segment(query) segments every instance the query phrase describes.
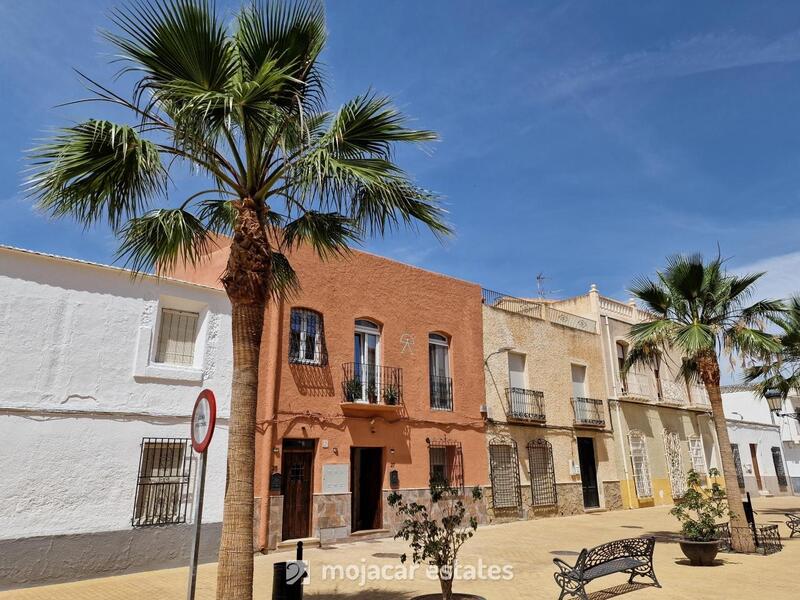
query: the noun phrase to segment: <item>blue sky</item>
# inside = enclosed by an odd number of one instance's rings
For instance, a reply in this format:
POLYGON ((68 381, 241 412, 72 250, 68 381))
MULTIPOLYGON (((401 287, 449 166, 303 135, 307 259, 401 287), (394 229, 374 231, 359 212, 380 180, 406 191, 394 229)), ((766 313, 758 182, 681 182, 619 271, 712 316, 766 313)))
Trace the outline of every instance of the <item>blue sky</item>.
MULTIPOLYGON (((328 3, 330 42, 325 57, 330 83, 329 100, 332 107, 369 88, 392 95, 418 125, 438 131, 443 139, 427 149, 402 152, 401 162, 422 184, 442 194, 457 234, 443 245, 428 235, 400 234, 367 243, 368 250, 510 293, 533 296, 540 271, 551 297, 583 293, 595 282, 604 294, 625 298, 625 288, 635 274, 652 272, 669 253, 698 250, 715 254, 718 243, 733 269, 768 268, 771 275, 762 287, 764 294, 781 295, 797 290, 800 170, 800 3, 674 2, 405 1, 341 0, 328 3)), ((24 151, 51 128, 105 113, 85 106, 54 108, 57 104, 85 96, 72 67, 108 82, 117 68, 108 65, 110 48, 96 32, 108 23, 105 12, 120 0, 33 0, 0 3, 0 31, 4 44, 0 73, 4 82, 0 158, 0 243, 110 263, 117 243, 107 228, 84 229, 70 221, 53 222, 33 211, 22 193, 24 151)), ((175 180, 177 195, 195 184, 187 174, 175 180)), ((221 3, 225 11, 238 3, 221 3)))

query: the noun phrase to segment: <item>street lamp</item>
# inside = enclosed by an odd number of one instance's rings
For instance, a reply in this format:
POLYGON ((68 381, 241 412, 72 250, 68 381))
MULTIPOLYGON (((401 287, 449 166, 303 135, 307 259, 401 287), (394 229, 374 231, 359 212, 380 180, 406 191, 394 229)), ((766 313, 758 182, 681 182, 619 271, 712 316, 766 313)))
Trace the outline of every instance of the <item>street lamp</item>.
POLYGON ((783 394, 778 389, 770 388, 765 392, 764 397, 766 398, 770 411, 778 417, 787 417, 796 419, 800 422, 800 413, 785 413, 781 412, 783 406, 784 398, 783 394))
POLYGON ((512 351, 514 348, 510 346, 504 346, 499 348, 485 357, 485 364, 488 368, 488 360, 495 355, 512 351))

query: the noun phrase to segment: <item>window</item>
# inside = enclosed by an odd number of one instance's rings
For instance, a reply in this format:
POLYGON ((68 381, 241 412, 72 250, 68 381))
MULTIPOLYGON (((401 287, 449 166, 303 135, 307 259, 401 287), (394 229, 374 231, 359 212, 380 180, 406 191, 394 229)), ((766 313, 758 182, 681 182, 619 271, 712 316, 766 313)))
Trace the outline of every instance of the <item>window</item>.
POLYGON ((622 342, 616 342, 618 370, 623 393, 628 391, 627 377, 624 369, 625 361, 627 357, 627 345, 622 342))
POLYGON ((191 467, 191 443, 189 438, 144 438, 142 441, 132 524, 134 527, 143 526, 186 523, 191 467))
POLYGON ((743 489, 745 488, 745 484, 739 448, 737 444, 731 443, 731 449, 733 456, 736 472, 737 480, 739 487, 743 489))
POLYGON ((294 308, 291 311, 290 328, 289 361, 293 363, 315 365, 327 365, 327 354, 325 349, 323 321, 322 315, 313 310, 294 308))
POLYGON ((532 506, 555 506, 557 502, 557 495, 552 448, 550 443, 544 439, 530 440, 527 446, 529 464, 532 500, 532 506))
POLYGON ((463 475, 463 457, 460 443, 449 440, 432 441, 429 446, 430 474, 430 483, 432 487, 439 486, 458 488, 463 488, 464 484, 463 475))
POLYGON ((682 462, 680 438, 676 432, 668 431, 664 431, 665 458, 669 476, 673 498, 682 498, 685 494, 687 490, 687 484, 682 462))
POLYGON ((708 471, 705 458, 705 453, 702 439, 700 436, 694 435, 688 439, 689 452, 691 457, 693 470, 702 475, 706 475, 708 471))
POLYGON ((453 411, 452 384, 449 368, 449 341, 444 335, 432 332, 429 336, 429 360, 430 394, 431 409, 453 411))
POLYGON ((781 451, 779 447, 772 447, 771 450, 777 480, 779 486, 784 487, 788 485, 786 474, 784 467, 781 451))
POLYGON ((642 433, 632 430, 629 434, 629 441, 633 471, 637 495, 638 498, 653 498, 652 487, 650 477, 649 464, 646 445, 646 439, 642 433))
POLYGON ((492 488, 492 500, 494 508, 521 508, 522 503, 519 483, 519 467, 516 443, 512 440, 490 442, 489 447, 490 471, 490 477, 492 488))
POLYGON ((571 374, 572 382, 573 398, 587 398, 586 383, 586 366, 574 364, 571 364, 571 374))
POLYGON ((163 308, 161 312, 161 320, 155 362, 182 365, 192 365, 194 361, 195 340, 199 313, 182 311, 173 309, 163 308))
MULTIPOLYGON (((354 376, 350 385, 360 387, 360 397, 355 398, 355 401, 376 403, 378 399, 378 391, 380 387, 380 327, 371 321, 358 318, 355 322, 354 343, 354 376)), ((359 389, 353 389, 354 395, 358 397, 359 389)))

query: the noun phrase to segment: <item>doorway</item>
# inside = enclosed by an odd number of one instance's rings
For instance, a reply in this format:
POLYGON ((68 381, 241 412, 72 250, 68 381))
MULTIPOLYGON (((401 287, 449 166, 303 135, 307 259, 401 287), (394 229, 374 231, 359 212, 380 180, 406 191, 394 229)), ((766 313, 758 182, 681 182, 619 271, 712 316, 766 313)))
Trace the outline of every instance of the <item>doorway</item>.
POLYGON ((284 497, 283 510, 282 538, 283 540, 309 537, 311 508, 314 444, 314 439, 284 439, 282 455, 282 493, 284 497))
POLYGON ((367 448, 351 447, 351 513, 352 517, 351 532, 382 529, 383 452, 383 448, 367 448))
POLYGON ((600 508, 598 485, 597 482, 597 472, 593 438, 589 437, 578 437, 577 441, 584 505, 585 508, 600 508))
POLYGON ((758 461, 758 444, 749 444, 750 448, 751 458, 753 468, 753 472, 757 483, 757 488, 759 491, 764 489, 762 482, 758 461))

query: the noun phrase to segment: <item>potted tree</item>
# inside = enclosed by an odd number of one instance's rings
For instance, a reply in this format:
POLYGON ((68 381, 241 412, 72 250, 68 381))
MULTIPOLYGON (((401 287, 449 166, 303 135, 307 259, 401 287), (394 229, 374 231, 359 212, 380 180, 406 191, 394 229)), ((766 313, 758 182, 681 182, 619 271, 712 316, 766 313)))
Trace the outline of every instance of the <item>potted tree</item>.
MULTIPOLYGON (((477 520, 473 515, 465 522, 467 510, 461 490, 444 484, 432 482, 430 491, 431 499, 431 510, 426 505, 413 502, 405 502, 400 494, 394 491, 388 498, 388 503, 404 519, 394 537, 410 541, 411 551, 411 560, 417 564, 427 564, 436 568, 441 588, 441 594, 429 594, 417 597, 412 600, 486 600, 481 597, 470 594, 454 594, 452 590, 458 553, 465 542, 473 536, 478 526, 477 520), (440 513, 441 517, 437 518, 433 513, 440 513)), ((480 488, 476 486, 471 492, 472 500, 480 500, 482 496, 480 488)), ((402 554, 401 562, 408 560, 407 554, 402 554)))
POLYGON ((388 384, 385 388, 383 392, 383 400, 386 405, 397 405, 399 400, 399 388, 394 384, 388 384))
POLYGON ((692 469, 687 476, 688 491, 679 499, 670 513, 678 519, 681 524, 682 538, 679 542, 682 551, 693 566, 711 566, 718 552, 719 547, 718 528, 718 520, 731 515, 728 505, 726 493, 716 480, 721 475, 717 469, 711 468, 708 475, 715 480, 710 488, 702 486, 700 475, 692 469))
POLYGON ((345 381, 345 395, 348 402, 353 402, 361 399, 363 392, 363 388, 361 380, 356 376, 345 381))

